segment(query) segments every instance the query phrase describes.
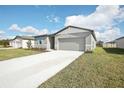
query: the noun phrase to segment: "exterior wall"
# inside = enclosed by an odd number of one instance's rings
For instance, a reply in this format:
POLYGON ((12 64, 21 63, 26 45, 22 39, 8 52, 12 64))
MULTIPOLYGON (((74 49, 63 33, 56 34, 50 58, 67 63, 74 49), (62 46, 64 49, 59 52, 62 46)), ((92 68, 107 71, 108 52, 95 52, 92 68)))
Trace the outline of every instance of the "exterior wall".
MULTIPOLYGON (((30 40, 22 40, 22 48, 28 48, 27 46, 27 42, 30 40)), ((31 40, 31 44, 34 49, 34 40, 31 40)))
POLYGON ((35 47, 38 48, 43 48, 47 49, 49 45, 47 45, 47 41, 48 43, 49 41, 47 36, 43 37, 36 37, 35 40, 35 47), (42 43, 40 45, 40 40, 42 43))
POLYGON ((11 41, 9 41, 9 46, 12 46, 13 48, 13 40, 11 41))
POLYGON ((91 35, 90 34, 86 37, 85 38, 85 51, 91 51, 91 35))
POLYGON ((120 39, 115 41, 117 46, 117 48, 124 48, 124 38, 120 39))
POLYGON ((34 49, 35 47, 35 40, 31 40, 32 46, 34 49))
POLYGON ((22 48, 28 48, 27 45, 28 40, 22 40, 22 48))
POLYGON ((91 50, 95 49, 96 47, 96 42, 93 36, 91 34, 91 50))
POLYGON ((86 36, 85 40, 86 38, 85 51, 91 51, 96 48, 96 42, 94 38, 90 33, 88 36, 86 36))
POLYGON ((55 49, 58 50, 59 48, 59 39, 58 41, 59 36, 55 36, 55 40, 54 45, 55 43, 55 49))
POLYGON ((16 39, 11 41, 11 46, 14 48, 21 48, 22 46, 22 39, 18 38, 16 39))
POLYGON ((117 48, 116 43, 105 43, 104 42, 103 47, 108 48, 116 48, 116 46, 117 48))
POLYGON ((47 46, 46 47, 48 51, 50 48, 50 38, 48 37, 46 38, 47 42, 47 46))

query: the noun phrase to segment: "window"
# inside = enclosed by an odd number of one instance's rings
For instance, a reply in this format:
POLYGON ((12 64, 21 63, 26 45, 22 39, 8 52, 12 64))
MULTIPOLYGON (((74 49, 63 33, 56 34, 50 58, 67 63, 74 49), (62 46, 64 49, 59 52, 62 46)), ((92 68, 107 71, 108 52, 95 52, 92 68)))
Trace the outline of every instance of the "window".
POLYGON ((42 44, 42 40, 39 40, 39 44, 42 44))

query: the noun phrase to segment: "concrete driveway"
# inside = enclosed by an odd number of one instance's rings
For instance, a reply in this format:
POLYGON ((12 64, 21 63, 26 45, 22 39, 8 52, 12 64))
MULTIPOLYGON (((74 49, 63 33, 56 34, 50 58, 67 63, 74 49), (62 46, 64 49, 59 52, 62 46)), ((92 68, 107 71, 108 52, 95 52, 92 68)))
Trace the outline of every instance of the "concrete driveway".
POLYGON ((13 88, 11 87, 16 88, 18 87, 23 88, 34 88, 39 86, 37 85, 39 85, 54 75, 68 65, 82 54, 83 54, 83 52, 73 51, 50 51, 52 52, 48 52, 34 55, 23 57, 13 59, 4 61, 0 61, 0 87, 6 88, 4 87, 13 88))

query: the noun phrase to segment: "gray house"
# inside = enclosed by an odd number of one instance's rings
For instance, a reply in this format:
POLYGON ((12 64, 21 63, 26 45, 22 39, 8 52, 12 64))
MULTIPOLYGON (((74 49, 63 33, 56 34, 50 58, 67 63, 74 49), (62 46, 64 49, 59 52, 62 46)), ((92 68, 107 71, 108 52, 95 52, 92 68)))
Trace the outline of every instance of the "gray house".
POLYGON ((46 48, 47 50, 51 49, 60 50, 65 50, 80 51, 92 51, 96 46, 96 39, 95 34, 93 30, 83 28, 72 26, 68 26, 64 28, 59 31, 58 32, 51 35, 45 35, 35 36, 35 47, 40 48, 46 48))
POLYGON ((121 37, 115 40, 115 41, 117 48, 124 48, 124 37, 121 37))

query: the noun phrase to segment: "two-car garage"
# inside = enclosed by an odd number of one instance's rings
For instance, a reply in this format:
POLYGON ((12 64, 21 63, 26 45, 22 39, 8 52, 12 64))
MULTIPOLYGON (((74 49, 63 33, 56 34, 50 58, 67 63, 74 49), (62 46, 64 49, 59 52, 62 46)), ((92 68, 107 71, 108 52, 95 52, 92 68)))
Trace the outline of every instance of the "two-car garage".
POLYGON ((58 39, 59 41, 59 50, 67 50, 80 51, 84 51, 85 49, 85 41, 84 40, 86 39, 80 38, 60 38, 58 39))

